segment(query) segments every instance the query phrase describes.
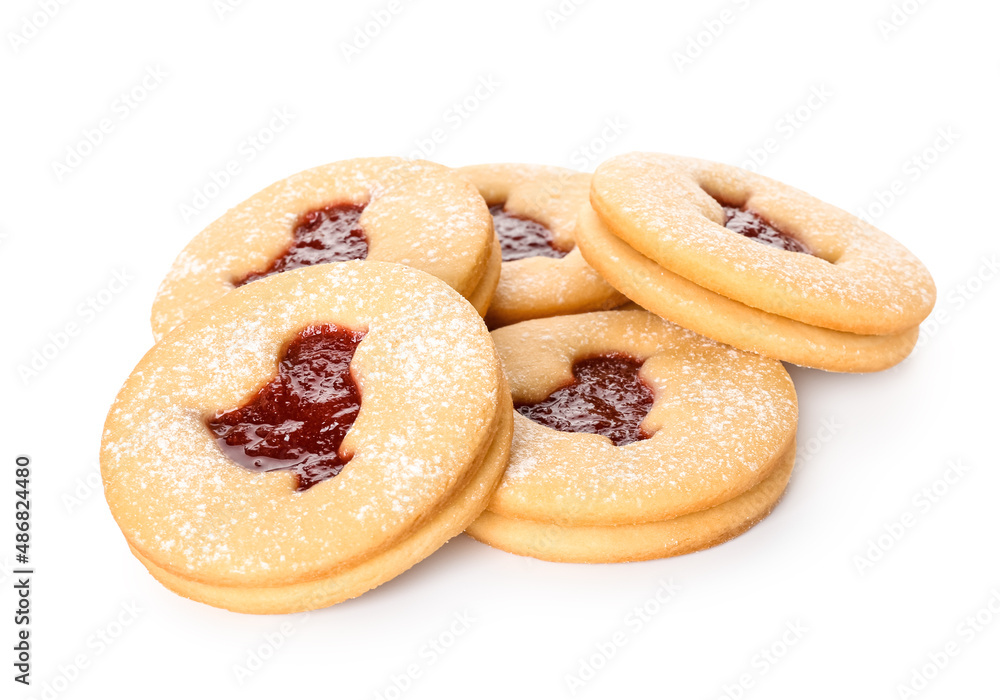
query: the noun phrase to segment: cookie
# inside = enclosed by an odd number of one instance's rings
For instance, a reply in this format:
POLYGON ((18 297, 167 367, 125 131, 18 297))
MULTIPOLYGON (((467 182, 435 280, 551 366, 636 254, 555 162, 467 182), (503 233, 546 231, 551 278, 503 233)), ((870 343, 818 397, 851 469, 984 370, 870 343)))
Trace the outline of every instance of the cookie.
POLYGON ((915 346, 919 324, 933 308, 936 289, 928 271, 912 253, 885 233, 846 212, 777 181, 734 167, 701 160, 636 152, 606 161, 593 175, 590 202, 578 216, 577 242, 584 256, 611 284, 649 311, 717 340, 746 350, 805 366, 843 372, 863 372, 884 369, 902 361, 915 346))
POLYGON ((735 537, 768 514, 782 494, 794 464, 797 400, 793 384, 780 362, 720 344, 641 310, 617 310, 526 321, 492 332, 515 401, 514 434, 509 465, 484 514, 466 531, 474 538, 507 551, 553 561, 608 562, 650 559, 695 551, 735 537))
POLYGON ((603 279, 583 258, 575 246, 574 234, 577 214, 589 197, 591 175, 557 167, 517 164, 494 164, 463 167, 459 171, 476 186, 490 208, 503 256, 499 283, 486 317, 487 325, 494 328, 529 319, 607 309, 623 304, 628 300, 603 279))
POLYGON ((275 183, 225 213, 194 238, 179 255, 157 292, 151 319, 154 335, 158 340, 172 328, 235 288, 272 274, 318 263, 362 259, 401 263, 420 269, 445 281, 485 314, 499 279, 501 254, 489 211, 474 187, 452 169, 429 162, 386 157, 342 161, 307 170, 275 183))
POLYGON ((254 613, 292 612, 323 607, 361 594, 401 573, 460 532, 483 510, 507 463, 512 429, 511 397, 488 331, 472 307, 442 281, 409 267, 371 260, 310 266, 266 278, 232 291, 179 326, 139 361, 108 414, 101 450, 101 469, 107 501, 132 551, 158 580, 181 595, 219 607, 254 613))

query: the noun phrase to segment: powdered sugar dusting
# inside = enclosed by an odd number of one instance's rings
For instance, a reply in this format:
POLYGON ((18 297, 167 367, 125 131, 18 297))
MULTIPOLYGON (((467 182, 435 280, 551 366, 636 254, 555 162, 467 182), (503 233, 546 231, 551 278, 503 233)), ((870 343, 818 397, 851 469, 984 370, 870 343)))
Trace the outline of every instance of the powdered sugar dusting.
POLYGON ((158 291, 152 314, 153 334, 159 337, 232 289, 234 280, 264 269, 291 244, 293 227, 303 213, 334 204, 367 205, 359 223, 369 240, 368 259, 404 263, 435 275, 463 294, 470 294, 483 274, 493 237, 491 216, 475 189, 454 171, 434 163, 396 158, 366 158, 338 162, 304 171, 277 182, 233 208, 195 237, 178 257, 158 291))
POLYGON ((706 507, 708 500, 720 502, 755 485, 788 445, 797 424, 797 402, 791 381, 780 364, 715 342, 642 311, 615 311, 525 322, 493 332, 516 401, 530 387, 546 384, 542 393, 565 381, 574 360, 603 352, 621 352, 645 360, 640 377, 654 389, 654 404, 642 425, 652 438, 619 447, 600 436, 551 430, 516 414, 511 461, 490 509, 512 517, 580 524, 654 520, 706 507))
POLYGON ((575 246, 576 216, 589 197, 591 175, 553 166, 510 163, 467 166, 458 170, 475 185, 491 205, 503 202, 505 211, 538 221, 550 229, 556 246, 570 252, 560 259, 533 257, 503 263, 499 284, 487 320, 492 325, 503 325, 524 319, 608 308, 624 303, 625 298, 590 267, 575 246))
POLYGON ((131 544, 158 564, 185 576, 235 583, 276 585, 294 578, 328 572, 390 544, 423 519, 466 478, 491 438, 500 397, 498 362, 485 328, 475 311, 450 288, 427 275, 395 264, 352 262, 303 268, 255 282, 237 290, 171 334, 146 356, 123 388, 109 414, 102 449, 102 468, 109 504, 131 544), (324 322, 368 331, 350 365, 362 392, 361 412, 341 448, 354 456, 339 475, 298 493, 288 472, 252 473, 224 457, 204 423, 204 416, 239 405, 274 375, 282 344, 305 326, 324 322))
POLYGON ((708 289, 751 306, 817 326, 858 333, 877 334, 897 333, 918 324, 931 310, 936 292, 928 271, 913 254, 891 237, 844 211, 779 182, 735 167, 700 160, 645 153, 632 153, 606 161, 595 171, 592 201, 596 209, 622 239, 650 259, 708 289), (819 257, 785 251, 762 245, 725 229, 721 205, 713 197, 757 212, 788 233, 807 243, 819 257))

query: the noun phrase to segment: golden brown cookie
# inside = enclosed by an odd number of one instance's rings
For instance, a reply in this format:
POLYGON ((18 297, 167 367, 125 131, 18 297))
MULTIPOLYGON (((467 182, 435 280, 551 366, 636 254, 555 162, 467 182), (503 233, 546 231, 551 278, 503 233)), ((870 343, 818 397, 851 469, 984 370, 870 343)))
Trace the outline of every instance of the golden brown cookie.
POLYGON ((477 539, 505 551, 551 561, 574 562, 615 562, 638 561, 682 555, 721 544, 745 532, 769 515, 784 493, 792 472, 795 459, 795 445, 794 440, 769 476, 749 490, 719 505, 668 520, 632 525, 565 525, 501 516, 488 509, 475 521, 468 532, 477 539))
POLYGON ((464 167, 458 170, 476 186, 490 208, 503 253, 503 262, 498 286, 486 318, 488 326, 494 328, 529 319, 612 308, 626 302, 626 298, 611 286, 587 264, 575 246, 574 235, 576 217, 582 205, 589 200, 590 174, 549 166, 517 164, 493 164, 464 167))
POLYGON ((602 562, 655 558, 693 551, 731 538, 765 516, 783 492, 793 461, 798 402, 790 379, 779 362, 722 345, 644 311, 608 311, 527 321, 492 332, 516 405, 510 463, 485 513, 467 531, 477 539, 512 552, 557 561, 602 562))
POLYGON ((178 593, 209 604, 243 612, 268 613, 314 609, 354 597, 398 575, 460 532, 482 511, 507 462, 511 433, 511 398, 489 334, 473 308, 443 282, 415 269, 393 264, 357 261, 311 266, 276 275, 235 290, 176 328, 144 357, 124 385, 108 415, 100 456, 107 501, 132 550, 156 578, 178 593))
POLYGON ((437 276, 471 301, 481 315, 485 314, 499 279, 501 252, 492 227, 492 218, 475 188, 455 171, 431 162, 385 157, 342 161, 307 170, 281 180, 234 207, 196 236, 179 255, 157 292, 151 319, 156 339, 198 311, 236 287, 268 275, 306 265, 343 260, 366 259, 405 264, 437 276))
POLYGON ((807 366, 837 371, 875 371, 903 360, 915 344, 919 324, 933 306, 936 289, 921 261, 892 238, 850 214, 781 183, 735 167, 700 160, 637 152, 607 161, 596 170, 592 183, 590 207, 584 206, 578 221, 577 241, 585 257, 613 285, 643 307, 705 335, 740 348, 807 366))

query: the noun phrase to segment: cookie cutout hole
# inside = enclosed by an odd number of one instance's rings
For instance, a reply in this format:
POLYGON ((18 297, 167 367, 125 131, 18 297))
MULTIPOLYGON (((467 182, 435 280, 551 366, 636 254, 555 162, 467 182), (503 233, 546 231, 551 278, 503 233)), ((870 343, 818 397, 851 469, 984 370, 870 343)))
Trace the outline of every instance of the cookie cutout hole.
POLYGON ((707 183, 703 183, 700 188, 721 206, 723 211, 723 228, 762 244, 793 252, 806 254, 819 257, 808 245, 794 236, 785 232, 764 217, 747 206, 749 195, 745 193, 739 197, 724 196, 707 183))
POLYGON ((723 211, 725 219, 725 228, 757 242, 787 251, 812 255, 812 250, 804 243, 798 239, 781 231, 763 217, 750 209, 723 205, 723 211))
POLYGON ((493 218, 494 228, 502 248, 502 261, 507 262, 532 257, 562 258, 571 251, 556 247, 552 232, 549 228, 530 218, 506 212, 504 203, 490 206, 490 212, 493 218))
POLYGON ((241 467, 257 472, 291 470, 297 477, 296 490, 303 491, 322 481, 336 476, 351 459, 339 454, 340 445, 359 413, 361 401, 357 385, 350 373, 351 361, 364 334, 331 325, 309 326, 293 338, 281 356, 277 375, 252 398, 239 408, 218 412, 206 421, 223 453, 241 467))
POLYGON ((293 230, 293 240, 287 249, 273 261, 267 269, 251 273, 234 282, 234 286, 240 286, 267 276, 306 266, 332 262, 366 259, 368 252, 368 238, 358 223, 366 205, 346 204, 337 204, 309 211, 300 217, 293 230))
POLYGON ((521 415, 542 425, 564 432, 591 433, 605 436, 618 447, 650 438, 639 426, 653 405, 653 390, 640 380, 638 373, 644 362, 626 355, 611 354, 576 361, 572 368, 574 379, 571 383, 556 390, 542 401, 531 404, 519 404, 514 407, 521 415))

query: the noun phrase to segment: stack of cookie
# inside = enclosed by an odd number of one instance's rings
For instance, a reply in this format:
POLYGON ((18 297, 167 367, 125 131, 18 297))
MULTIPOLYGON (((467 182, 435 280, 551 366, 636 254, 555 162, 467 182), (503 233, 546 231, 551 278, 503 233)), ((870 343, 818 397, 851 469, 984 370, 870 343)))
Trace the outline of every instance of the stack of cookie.
POLYGON ((586 259, 610 282, 637 303, 667 319, 734 347, 804 366, 842 372, 880 371, 898 363, 912 351, 917 339, 919 323, 931 312, 935 298, 934 283, 923 264, 897 241, 862 220, 791 187, 735 167, 694 159, 651 154, 629 154, 603 163, 593 175, 590 202, 582 211, 576 239, 586 259))
POLYGON ((108 414, 100 458, 107 499, 132 551, 158 580, 182 595, 230 610, 263 613, 314 609, 357 596, 408 569, 461 531, 506 551, 559 562, 618 562, 673 556, 727 541, 766 517, 783 493, 794 463, 798 400, 781 360, 834 371, 871 371, 894 365, 909 353, 934 299, 934 285, 921 263, 893 239, 843 212, 780 183, 732 167, 656 154, 632 154, 607 161, 592 175, 547 166, 499 165, 452 168, 396 158, 357 159, 315 168, 278 182, 231 210, 193 239, 174 263, 154 302, 152 322, 156 343, 130 376, 108 414))

